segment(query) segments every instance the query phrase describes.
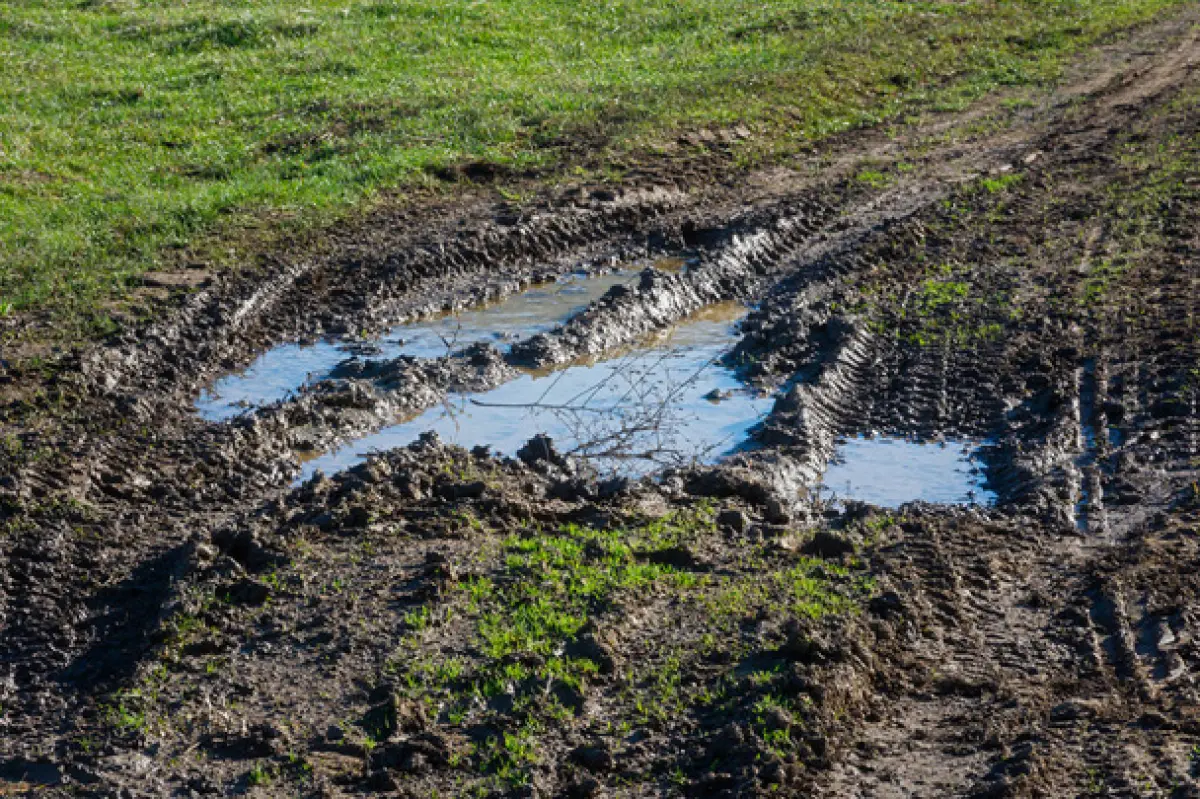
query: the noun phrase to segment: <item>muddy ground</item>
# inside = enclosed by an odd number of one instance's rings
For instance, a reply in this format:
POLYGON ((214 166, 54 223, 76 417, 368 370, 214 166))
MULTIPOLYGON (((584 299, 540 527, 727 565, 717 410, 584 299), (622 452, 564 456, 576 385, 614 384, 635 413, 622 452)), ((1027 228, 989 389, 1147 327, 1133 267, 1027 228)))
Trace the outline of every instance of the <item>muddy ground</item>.
POLYGON ((746 174, 721 158, 721 135, 709 134, 617 186, 566 186, 523 205, 497 199, 486 187, 346 233, 318 257, 279 261, 175 297, 173 311, 44 374, 7 366, 0 499, 0 794, 96 795, 713 796, 1200 796, 1200 325, 1200 43, 1193 10, 1088 53, 1059 87, 988 98, 967 111, 845 136, 791 164, 746 174), (630 345, 707 307, 734 300, 751 308, 728 357, 746 382, 778 397, 741 452, 715 464, 672 467, 645 481, 607 479, 541 441, 512 458, 421 440, 349 471, 291 486, 302 456, 359 436, 455 391, 496 386, 524 367, 554 367, 630 345), (635 288, 613 291, 561 326, 513 345, 343 368, 281 401, 224 423, 200 421, 191 405, 201 388, 281 341, 361 337, 445 308, 466 307, 570 270, 647 265, 666 255, 690 260, 686 272, 647 271, 635 288), (993 507, 828 505, 813 491, 840 438, 873 431, 922 438, 980 438, 993 507))

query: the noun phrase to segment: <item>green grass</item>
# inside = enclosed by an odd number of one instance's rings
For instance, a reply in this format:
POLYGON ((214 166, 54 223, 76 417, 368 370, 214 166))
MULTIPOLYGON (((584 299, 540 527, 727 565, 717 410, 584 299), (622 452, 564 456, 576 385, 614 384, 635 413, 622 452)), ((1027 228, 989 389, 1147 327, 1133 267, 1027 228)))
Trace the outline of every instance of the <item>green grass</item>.
MULTIPOLYGON (((910 299, 908 306, 901 309, 902 316, 915 328, 903 336, 903 340, 912 345, 923 347, 948 345, 963 348, 998 341, 1005 330, 996 317, 1004 308, 1006 298, 1000 295, 983 296, 973 291, 972 285, 964 280, 927 278, 920 285, 920 289, 910 299)), ((1010 181, 997 188, 983 186, 989 194, 999 193, 1016 181, 1010 181)), ((937 270, 945 277, 953 277, 956 273, 947 264, 937 270)))
MULTIPOLYGON (((1129 298, 1129 274, 1136 269, 1151 264, 1164 245, 1164 229, 1173 206, 1195 202, 1200 193, 1194 182, 1194 176, 1200 173, 1200 135, 1187 127, 1184 117, 1192 115, 1200 102, 1200 91, 1189 88, 1157 114, 1181 117, 1175 124, 1183 127, 1186 133, 1172 132, 1148 147, 1137 130, 1120 148, 1117 168, 1109 183, 1099 215, 1108 221, 1109 255, 1094 258, 1079 291, 1078 304, 1085 307, 1126 303, 1129 298)), ((1143 126, 1154 125, 1154 118, 1143 119, 1143 126)))
MULTIPOLYGON (((569 646, 594 614, 617 597, 645 596, 664 588, 690 586, 694 577, 666 566, 642 561, 641 555, 714 529, 711 511, 705 505, 696 510, 678 513, 629 528, 602 530, 572 524, 547 532, 530 528, 522 535, 510 535, 501 542, 501 562, 495 577, 477 576, 461 581, 456 592, 458 614, 469 623, 472 659, 444 655, 415 657, 406 651, 392 664, 409 696, 425 702, 430 715, 457 726, 491 700, 512 696, 512 705, 500 723, 508 726, 472 748, 468 758, 480 772, 502 784, 523 784, 529 777, 529 766, 537 760, 536 737, 545 725, 572 719, 575 712, 560 701, 562 695, 580 696, 601 667, 588 657, 571 654, 569 646)), ((414 625, 410 620, 409 629, 418 635, 429 628, 428 620, 414 625)))
POLYGON ((256 763, 247 774, 246 782, 249 787, 269 786, 273 780, 273 776, 269 766, 262 763, 256 763))
POLYGON ((580 162, 580 152, 650 152, 672 129, 746 122, 759 132, 758 147, 785 151, 795 143, 884 118, 919 103, 954 104, 997 85, 1050 77, 1065 54, 1103 34, 1146 18, 1179 0, 1042 0, 923 2, 892 0, 490 0, 341 0, 163 3, 146 0, 46 0, 0 3, 0 312, 0 317, 42 308, 75 325, 97 324, 97 308, 164 256, 204 240, 204 258, 233 261, 245 255, 223 240, 255 226, 287 230, 327 223, 379 195, 424 181, 439 167, 474 159, 550 170, 580 162))
POLYGON ((1023 176, 1019 173, 1009 173, 993 178, 986 178, 980 181, 982 186, 988 193, 994 194, 1003 192, 1021 181, 1023 176))
MULTIPOLYGON (((499 540, 495 567, 460 581, 452 592, 443 628, 435 630, 426 622, 409 626, 409 635, 387 667, 403 696, 424 703, 428 717, 453 728, 493 730, 459 754, 462 765, 476 769, 481 778, 500 786, 527 782, 547 734, 589 723, 578 715, 585 697, 608 696, 616 725, 657 728, 670 719, 694 713, 729 712, 779 687, 780 674, 737 675, 739 658, 778 645, 774 640, 747 641, 742 631, 747 619, 766 615, 814 620, 827 616, 858 613, 861 601, 875 589, 859 562, 845 565, 792 554, 782 558, 760 543, 738 560, 734 573, 690 571, 665 564, 663 555, 717 535, 712 507, 705 505, 606 529, 570 524, 544 530, 533 526, 499 540), (651 647, 652 654, 633 662, 617 653, 615 661, 579 643, 611 623, 615 607, 637 607, 656 602, 684 614, 678 618, 663 610, 662 633, 683 625, 697 645, 662 644, 651 647), (696 664, 720 650, 725 667, 708 682, 695 682, 696 664)), ((374 719, 363 724, 369 734, 388 732, 374 719)))

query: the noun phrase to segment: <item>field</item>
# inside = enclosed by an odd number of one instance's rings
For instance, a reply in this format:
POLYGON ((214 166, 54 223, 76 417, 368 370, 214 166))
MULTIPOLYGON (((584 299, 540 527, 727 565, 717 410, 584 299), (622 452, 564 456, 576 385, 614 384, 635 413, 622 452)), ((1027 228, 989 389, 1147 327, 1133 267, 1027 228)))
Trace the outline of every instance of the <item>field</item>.
POLYGON ((0 292, 0 796, 431 796, 1200 797, 1200 6, 1182 2, 420 2, 161 5, 114 1, 0 6, 0 93, 0 292), (885 452, 883 466, 855 461, 855 452, 885 452))
POLYGON ((901 117, 920 108, 953 106, 999 85, 1038 83, 1056 75, 1064 55, 1174 4, 1168 0, 1089 0, 1085 2, 894 2, 885 0, 752 2, 625 0, 609 2, 406 0, 234 3, 53 0, 42 4, 6 3, 0 12, 0 264, 0 313, 50 313, 43 334, 60 342, 111 332, 125 318, 154 312, 120 304, 145 271, 157 266, 236 267, 306 231, 316 238, 329 225, 475 165, 486 174, 535 174, 545 183, 584 173, 616 180, 642 156, 673 144, 679 132, 737 127, 747 132, 737 157, 749 161, 796 149, 831 133, 901 117))

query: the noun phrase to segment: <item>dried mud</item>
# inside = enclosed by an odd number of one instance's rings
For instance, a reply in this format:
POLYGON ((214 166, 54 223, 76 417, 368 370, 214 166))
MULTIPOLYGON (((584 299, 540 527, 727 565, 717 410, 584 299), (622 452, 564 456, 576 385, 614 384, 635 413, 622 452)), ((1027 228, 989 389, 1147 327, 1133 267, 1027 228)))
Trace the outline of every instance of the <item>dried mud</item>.
POLYGON ((1063 85, 1022 103, 994 103, 892 133, 865 131, 837 140, 794 169, 714 174, 647 169, 623 187, 569 188, 519 207, 478 195, 391 220, 385 232, 349 232, 325 257, 279 264, 187 294, 168 318, 98 347, 6 409, 0 500, 0 794, 543 796, 1200 796, 1200 416, 1200 44, 1193 10, 1090 53, 1063 85), (511 459, 449 447, 429 437, 292 489, 300 454, 327 450, 464 391, 493 389, 528 367, 551 368, 624 348, 720 302, 751 307, 726 361, 777 401, 742 449, 716 464, 670 467, 651 480, 608 479, 539 440, 511 459), (407 320, 477 304, 572 271, 648 265, 661 256, 688 258, 686 271, 649 270, 558 326, 500 349, 480 343, 435 359, 351 360, 280 401, 221 424, 197 419, 191 405, 202 388, 280 342, 369 336, 407 320), (840 437, 872 434, 978 440, 994 507, 826 505, 815 491, 840 437))

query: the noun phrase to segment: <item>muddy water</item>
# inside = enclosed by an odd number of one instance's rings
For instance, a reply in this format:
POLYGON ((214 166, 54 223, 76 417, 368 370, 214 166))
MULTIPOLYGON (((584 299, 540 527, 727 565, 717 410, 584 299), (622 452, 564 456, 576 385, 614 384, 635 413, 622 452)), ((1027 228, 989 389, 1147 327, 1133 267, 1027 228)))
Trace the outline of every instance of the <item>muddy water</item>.
POLYGON ((639 476, 669 465, 712 461, 740 445, 750 429, 771 409, 771 399, 756 394, 739 382, 732 370, 718 361, 732 346, 736 321, 745 311, 740 305, 728 304, 707 310, 644 344, 594 362, 580 363, 549 372, 530 372, 487 393, 451 397, 446 403, 304 464, 302 480, 319 470, 329 474, 359 463, 371 452, 409 444, 424 432, 435 432, 443 441, 467 447, 486 446, 498 454, 513 455, 536 433, 549 434, 561 451, 585 456, 603 472, 639 476))
POLYGON ((841 443, 823 478, 822 493, 827 498, 859 500, 883 507, 894 508, 911 501, 947 504, 994 504, 996 495, 985 487, 982 466, 975 454, 982 442, 954 440, 937 443, 925 443, 897 437, 876 436, 851 438, 841 443))
POLYGON ((536 285, 507 299, 454 314, 446 314, 398 326, 374 342, 321 342, 310 345, 286 344, 266 352, 244 371, 222 379, 199 397, 195 407, 203 418, 213 421, 227 420, 248 409, 281 400, 311 379, 323 378, 339 363, 354 354, 366 354, 373 358, 390 359, 404 354, 416 357, 438 357, 478 341, 504 342, 507 337, 525 336, 548 330, 605 294, 612 286, 636 280, 637 272, 621 271, 600 275, 570 274, 553 283, 536 285))

